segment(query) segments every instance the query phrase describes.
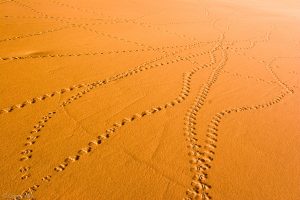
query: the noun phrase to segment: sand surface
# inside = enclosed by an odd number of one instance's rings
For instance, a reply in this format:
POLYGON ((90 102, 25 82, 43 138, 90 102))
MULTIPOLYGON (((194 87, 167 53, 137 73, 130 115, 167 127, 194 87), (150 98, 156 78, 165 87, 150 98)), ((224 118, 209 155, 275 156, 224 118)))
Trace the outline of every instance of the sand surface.
POLYGON ((1 199, 75 200, 114 199, 143 200, 208 199, 223 200, 300 200, 300 195, 300 81, 300 1, 270 0, 266 1, 188 0, 135 1, 129 0, 0 0, 0 11, 0 195, 1 199))

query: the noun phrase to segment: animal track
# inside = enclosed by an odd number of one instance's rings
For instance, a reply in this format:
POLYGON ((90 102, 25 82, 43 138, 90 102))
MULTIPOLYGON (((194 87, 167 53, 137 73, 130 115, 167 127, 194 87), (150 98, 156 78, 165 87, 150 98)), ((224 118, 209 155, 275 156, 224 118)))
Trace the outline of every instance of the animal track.
POLYGON ((23 102, 22 103, 13 105, 7 108, 2 109, 0 110, 0 114, 3 114, 11 112, 17 109, 19 109, 23 108, 28 105, 38 103, 36 102, 47 100, 45 99, 51 98, 59 94, 60 95, 73 90, 76 89, 86 86, 86 84, 76 84, 78 85, 74 85, 67 88, 63 88, 57 91, 42 95, 41 96, 32 98, 33 99, 26 100, 23 102))
MULTIPOLYGON (((197 39, 193 37, 188 36, 184 34, 180 34, 164 29, 160 27, 156 27, 153 25, 149 23, 142 22, 138 22, 135 20, 129 19, 125 19, 115 18, 111 16, 106 15, 106 17, 110 19, 112 22, 117 23, 132 23, 136 25, 157 30, 161 32, 164 32, 170 34, 176 35, 176 36, 184 39, 188 39, 192 41, 197 41, 197 39)), ((58 2, 60 1, 50 1, 57 4, 58 5, 74 9, 80 11, 88 13, 90 13, 98 15, 100 13, 84 9, 69 5, 69 4, 58 2)), ((105 14, 101 13, 102 16, 105 16, 103 15, 105 14)))
MULTIPOLYGON (((60 2, 59 1, 51 0, 50 2, 60 6, 63 7, 71 8, 72 9, 82 12, 95 15, 97 16, 99 15, 99 12, 93 11, 88 9, 84 9, 79 7, 73 6, 72 5, 60 2)), ((101 13, 100 14, 102 16, 105 14, 101 13)), ((114 17, 109 16, 110 19, 114 17)), ((117 19, 119 18, 115 18, 113 19, 117 19)))
MULTIPOLYGON (((50 98, 56 95, 57 94, 62 94, 66 92, 73 91, 71 90, 76 89, 90 85, 97 85, 101 82, 105 83, 105 79, 104 81, 95 81, 95 82, 88 84, 83 84, 85 83, 75 85, 65 88, 59 90, 48 94, 42 95, 43 96, 33 98, 22 103, 10 106, 11 107, 5 108, 0 110, 0 114, 8 113, 13 111, 13 110, 22 108, 26 106, 26 105, 33 104, 39 101, 42 101, 48 98, 50 98)), ((131 74, 138 73, 134 70, 130 70, 127 72, 121 74, 131 74)), ((107 79, 114 79, 117 77, 111 77, 107 79)), ((115 75, 118 76, 120 75, 115 75)), ((199 43, 198 45, 200 45, 199 43)), ((16 58, 17 60, 17 57, 16 58)))
MULTIPOLYGON (((151 46, 138 42, 129 40, 124 38, 112 35, 108 33, 100 32, 94 29, 90 28, 86 25, 82 24, 77 24, 64 19, 60 19, 52 18, 53 19, 67 24, 73 27, 76 27, 81 28, 90 32, 95 33, 98 35, 125 42, 134 44, 140 46, 149 48, 153 48, 151 46)), ((14 0, 15 3, 20 6, 31 10, 31 11, 47 18, 48 18, 52 17, 31 7, 27 5, 16 0, 14 0)))
POLYGON ((258 82, 260 82, 268 84, 277 84, 276 81, 270 81, 260 78, 259 78, 249 75, 246 76, 239 73, 234 72, 236 73, 229 72, 231 71, 222 70, 222 72, 229 74, 235 77, 245 78, 248 79, 252 79, 258 82))
POLYGON ((47 17, 43 16, 17 16, 13 15, 15 16, 10 16, 6 15, 5 17, 4 15, 4 18, 8 18, 25 19, 48 19, 63 20, 63 19, 66 20, 90 20, 88 21, 93 20, 98 21, 98 20, 102 21, 105 19, 97 18, 86 18, 70 17, 65 17, 51 16, 47 17))
POLYGON ((239 52, 241 50, 246 50, 253 49, 256 45, 256 44, 260 43, 264 43, 269 41, 270 40, 271 32, 272 31, 265 33, 265 36, 261 36, 261 39, 257 39, 255 40, 251 39, 239 40, 230 40, 224 41, 224 45, 226 44, 229 48, 231 50, 235 52, 239 52), (234 47, 235 44, 241 42, 249 42, 250 44, 249 46, 239 47, 234 47))
POLYGON ((190 156, 191 170, 193 173, 192 179, 191 186, 186 192, 187 196, 185 199, 197 199, 208 200, 213 198, 209 194, 209 190, 211 189, 211 185, 207 182, 209 171, 211 168, 211 163, 213 162, 216 152, 217 145, 219 132, 219 127, 221 122, 224 117, 230 114, 234 113, 254 110, 258 110, 272 106, 279 103, 283 100, 286 95, 294 93, 278 76, 272 69, 271 62, 265 66, 270 72, 278 84, 281 85, 284 90, 280 95, 269 101, 265 103, 249 106, 244 106, 236 108, 226 109, 222 111, 217 113, 212 119, 208 125, 207 131, 205 137, 205 144, 203 145, 199 144, 195 125, 197 124, 197 115, 199 111, 203 105, 205 101, 208 90, 204 88, 198 95, 195 100, 194 103, 187 113, 185 120, 185 135, 188 142, 189 153, 187 154, 190 156))
POLYGON ((133 49, 131 50, 120 50, 104 51, 80 53, 74 53, 60 54, 56 54, 36 55, 22 56, 4 57, 0 57, 0 60, 20 60, 25 59, 44 58, 56 58, 71 57, 90 56, 94 56, 110 54, 130 53, 142 52, 151 51, 169 50, 173 49, 184 48, 193 46, 197 45, 197 46, 201 44, 197 43, 193 43, 195 44, 182 45, 170 46, 166 46, 154 48, 133 49))
MULTIPOLYGON (((192 188, 187 191, 188 197, 187 199, 199 199, 199 193, 200 189, 202 192, 200 195, 202 199, 213 199, 209 195, 208 190, 212 188, 207 181, 209 172, 211 168, 211 164, 214 159, 216 152, 217 145, 219 132, 219 127, 222 120, 227 116, 233 113, 235 113, 254 110, 258 110, 269 107, 273 105, 281 102, 286 95, 291 93, 286 91, 282 93, 269 102, 252 106, 243 106, 243 107, 227 109, 219 112, 213 117, 208 126, 205 139, 205 144, 202 146, 197 143, 197 139, 193 137, 188 139, 191 143, 187 146, 190 150, 189 155, 191 157, 190 162, 192 166, 191 170, 193 171, 193 180, 191 184, 192 188)), ((189 118, 186 134, 194 136, 196 135, 194 125, 196 125, 196 114, 194 111, 189 118)), ((200 102, 199 99, 196 99, 195 107, 199 106, 200 102)))
MULTIPOLYGON (((13 111, 14 110, 18 108, 22 108, 27 105, 32 104, 40 100, 40 98, 44 98, 42 100, 46 99, 47 98, 55 96, 57 94, 62 94, 62 93, 70 91, 74 89, 75 88, 81 87, 81 85, 86 85, 84 84, 81 84, 77 85, 66 88, 61 89, 61 91, 52 92, 52 93, 44 95, 41 97, 34 98, 25 102, 21 103, 22 104, 13 105, 7 108, 2 109, 0 110, 0 114, 8 113, 13 111)), ((26 5, 21 3, 18 1, 14 0, 14 2, 21 6, 29 9, 36 13, 45 17, 49 18, 49 16, 34 9, 26 5)), ((91 84, 97 84, 95 82, 91 84)), ((148 47, 152 49, 154 48, 150 47, 148 47)))
MULTIPOLYGON (((110 81, 108 80, 103 81, 103 82, 92 85, 87 86, 87 89, 84 90, 73 96, 62 103, 61 106, 64 107, 71 103, 75 100, 81 97, 102 84, 106 84, 110 81)), ((213 52, 217 50, 218 46, 216 46, 210 51, 193 54, 188 56, 184 58, 180 58, 172 60, 166 61, 165 64, 168 64, 178 62, 182 60, 187 60, 191 58, 209 53, 211 54, 211 59, 212 65, 215 61, 215 57, 214 57, 211 52, 213 52)), ((186 98, 183 96, 187 96, 188 92, 183 90, 187 88, 183 88, 182 97, 180 97, 171 102, 164 105, 164 108, 166 108, 174 106, 178 103, 180 103, 186 98)), ((71 162, 71 161, 75 161, 79 159, 81 154, 82 155, 88 153, 92 150, 91 147, 87 147, 80 150, 78 152, 79 155, 76 155, 74 158, 72 157, 67 158, 66 161, 71 162)), ((21 161, 30 159, 32 157, 31 150, 26 149, 21 152, 22 156, 25 152, 26 156, 21 157, 21 161)), ((143 117, 150 113, 148 112, 150 111, 146 111, 139 114, 134 115, 129 119, 133 121, 136 117, 143 117)), ((45 119, 39 122, 34 128, 43 128, 45 124, 46 123, 45 118, 42 119, 45 119)), ((63 163, 56 168, 56 171, 63 170, 64 170, 68 163, 67 164, 63 163)), ((25 143, 28 145, 33 145, 36 141, 36 136, 34 136, 29 138, 29 139, 33 139, 32 141, 25 143)), ((154 113, 161 110, 163 108, 160 108, 162 107, 152 108, 151 113, 154 113)), ((21 177, 22 181, 23 180, 27 179, 30 175, 28 172, 21 177), (25 177, 27 178, 22 178, 25 177)), ((123 119, 121 123, 121 126, 125 125, 128 120, 124 119, 123 119)), ((156 67, 164 65, 162 62, 160 65, 155 64, 150 67, 156 67)), ((91 145, 94 143, 93 141, 88 144, 91 145)), ((100 143, 100 141, 98 139, 97 143, 101 144, 100 143)), ((118 127, 117 123, 113 125, 118 127)), ((128 77, 126 73, 124 77, 128 77)), ((27 195, 27 193, 23 193, 23 195, 27 195)), ((192 75, 195 71, 195 68, 192 73, 192 75)), ((50 112, 54 114, 57 112, 50 112)), ((109 129, 106 131, 112 130, 114 129, 109 129)), ((203 66, 206 67, 210 65, 208 65, 203 66)), ((197 68, 198 71, 201 68, 197 68)), ((33 130, 34 133, 37 130, 33 130)), ((143 67, 141 70, 144 71, 143 67)), ((43 177, 43 181, 45 181, 44 179, 43 177)))
POLYGON ((93 82, 94 83, 88 85, 88 87, 84 90, 71 97, 64 102, 62 104, 63 107, 69 104, 73 101, 76 100, 81 97, 85 94, 98 87, 105 84, 109 83, 109 82, 118 80, 135 74, 139 73, 143 71, 162 66, 167 65, 174 63, 183 61, 187 59, 197 57, 209 53, 209 51, 202 51, 204 52, 192 54, 187 56, 183 58, 181 57, 170 60, 165 61, 158 64, 152 64, 142 65, 137 68, 129 70, 128 71, 113 77, 99 81, 93 82))
MULTIPOLYGON (((210 161, 211 163, 214 157, 217 139, 216 136, 217 127, 220 120, 218 115, 214 118, 209 126, 208 132, 206 136, 206 143, 204 149, 199 143, 197 137, 196 127, 197 121, 197 115, 203 106, 210 90, 212 86, 215 82, 220 72, 226 72, 220 68, 218 70, 211 74, 210 78, 207 83, 199 93, 190 109, 188 111, 185 117, 185 127, 184 134, 188 143, 187 148, 188 146, 189 151, 190 163, 192 166, 190 170, 193 174, 190 188, 186 192, 186 197, 183 199, 197 199, 208 200, 212 198, 208 192, 211 187, 207 182, 208 175, 207 171, 211 168, 210 161)), ((252 42, 250 46, 245 49, 253 48, 257 42, 252 42)), ((227 60, 227 54, 222 56, 226 57, 223 65, 225 65, 227 60)), ((266 40, 263 41, 269 41, 269 34, 266 40)))
MULTIPOLYGON (((54 112, 50 112, 46 115, 42 117, 42 118, 33 128, 30 132, 30 134, 31 135, 27 136, 26 141, 24 144, 25 149, 21 150, 19 160, 23 162, 28 160, 32 158, 33 154, 33 149, 32 145, 34 145, 37 141, 37 140, 40 136, 41 131, 45 126, 45 124, 56 114, 55 110, 54 112)), ((29 171, 31 167, 29 166, 22 166, 19 171, 22 173, 21 178, 23 180, 27 179, 31 176, 30 175, 29 171)))
POLYGON ((276 58, 274 59, 269 63, 266 65, 265 66, 269 71, 272 75, 278 84, 279 85, 285 90, 289 91, 290 93, 294 93, 293 89, 292 89, 285 83, 284 83, 274 71, 272 65, 272 64, 276 59, 276 58))
MULTIPOLYGON (((183 85, 182 90, 178 96, 173 100, 165 104, 160 106, 154 107, 152 109, 144 111, 140 113, 135 114, 130 117, 125 118, 122 120, 118 122, 114 123, 112 127, 107 129, 103 135, 99 135, 96 139, 89 142, 87 146, 78 151, 78 154, 70 157, 66 158, 64 162, 55 168, 55 171, 60 172, 58 171, 63 171, 70 163, 80 159, 81 156, 88 153, 92 151, 94 146, 101 144, 102 140, 108 139, 109 137, 121 127, 132 121, 136 120, 137 118, 141 118, 146 116, 151 115, 164 109, 175 106, 176 104, 180 103, 186 99, 190 92, 191 82, 192 76, 198 71, 203 68, 204 68, 208 67, 212 65, 216 62, 214 57, 215 56, 211 55, 211 60, 209 64, 206 64, 202 66, 198 66, 194 67, 191 71, 183 74, 183 85)), ((216 51, 219 47, 219 45, 212 50, 212 52, 216 51)))
MULTIPOLYGON (((222 59, 218 67, 213 70, 210 75, 207 82, 202 88, 196 98, 192 106, 186 114, 184 122, 185 126, 184 134, 187 142, 188 142, 189 156, 191 157, 190 162, 192 165, 191 170, 194 174, 193 176, 193 180, 191 184, 191 188, 186 191, 186 199, 204 199, 202 200, 210 199, 207 190, 211 186, 204 182, 206 175, 200 172, 204 169, 195 167, 194 168, 193 164, 199 162, 192 157, 194 156, 198 157, 204 153, 199 151, 201 146, 196 142, 198 141, 197 137, 196 126, 195 128, 196 122, 196 118, 197 114, 204 104, 208 94, 215 82, 217 81, 218 77, 222 72, 223 67, 226 65, 228 59, 227 56, 227 52, 222 48, 222 59)), ((209 167, 208 165, 204 167, 209 167)), ((210 158, 205 158, 208 159, 210 158)))
MULTIPOLYGON (((0 115, 3 114, 9 113, 17 109, 21 109, 27 105, 34 104, 40 101, 43 101, 49 98, 69 92, 83 87, 87 87, 94 88, 108 83, 114 81, 136 74, 137 74, 143 71, 157 67, 181 61, 182 60, 174 59, 164 62, 162 62, 158 64, 151 64, 165 57, 170 56, 168 55, 166 56, 162 56, 160 59, 156 58, 152 60, 134 68, 119 74, 106 78, 102 80, 98 80, 90 83, 82 83, 67 87, 68 88, 63 88, 57 91, 42 95, 39 97, 35 97, 31 99, 25 101, 19 104, 13 105, 7 108, 0 109, 0 115)), ((189 55, 193 57, 206 54, 209 52, 205 51, 198 54, 189 55)), ((198 47, 198 45, 194 45, 183 48, 183 50, 188 50, 192 48, 198 47)), ((181 51, 176 51, 171 54, 175 55, 181 51)), ((87 92, 89 92, 89 88, 87 92)))
MULTIPOLYGON (((201 66, 196 66, 188 72, 183 74, 183 86, 181 91, 179 95, 173 100, 163 105, 159 106, 152 107, 151 109, 143 111, 144 112, 133 114, 132 116, 123 118, 122 120, 113 124, 112 127, 106 129, 103 134, 101 134, 96 138, 88 143, 86 147, 84 147, 77 151, 76 155, 70 156, 64 159, 65 160, 53 169, 55 173, 46 175, 52 177, 58 173, 63 171, 72 163, 80 160, 82 156, 87 154, 95 150, 96 146, 100 145, 104 141, 111 137, 116 131, 128 123, 144 117, 149 116, 165 109, 171 108, 177 104, 182 103, 190 93, 191 79, 194 74, 201 69, 206 68, 215 64, 216 60, 213 54, 220 46, 218 43, 210 52, 210 64, 205 64, 201 66)), ((187 60, 197 56, 197 54, 184 59, 183 58, 177 59, 177 61, 182 60, 187 60)), ((30 187, 21 194, 26 195, 30 192, 30 187)), ((66 106, 67 104, 62 103, 62 106, 66 106)), ((92 88, 87 88, 90 89, 92 88)))
MULTIPOLYGON (((25 142, 24 146, 28 147, 36 143, 36 141, 39 137, 38 133, 45 127, 46 122, 47 122, 57 113, 55 112, 49 112, 47 115, 43 116, 43 117, 35 126, 34 124, 34 128, 30 131, 30 135, 26 138, 26 144, 25 142)), ((20 158, 21 162, 24 157, 25 161, 27 157, 31 156, 32 150, 30 149, 24 149, 26 150, 22 150, 21 153, 22 157, 20 158), (26 157, 23 156, 26 155, 26 157)))
POLYGON ((243 47, 236 47, 231 49, 236 50, 248 50, 255 47, 256 44, 259 43, 265 42, 269 41, 271 36, 272 30, 268 32, 267 32, 265 36, 260 39, 253 40, 253 39, 237 40, 232 40, 231 43, 233 44, 241 42, 249 42, 250 44, 249 46, 243 47))
MULTIPOLYGON (((55 32, 68 28, 68 26, 62 26, 64 27, 60 27, 51 29, 45 31, 41 31, 37 32, 24 35, 16 36, 4 39, 0 39, 0 43, 9 41, 13 41, 16 40, 30 37, 37 36, 49 33, 55 32)), ((9 59, 4 58, 0 58, 0 60, 7 60, 9 59)), ((12 58, 14 58, 13 56, 12 58)))
MULTIPOLYGON (((280 78, 278 76, 274 71, 273 66, 272 68, 272 63, 278 59, 277 57, 273 58, 269 64, 265 64, 268 62, 264 60, 258 60, 254 57, 250 57, 245 54, 246 53, 241 54, 236 51, 234 51, 236 54, 244 56, 251 60, 254 60, 259 63, 264 65, 267 70, 271 73, 275 80, 276 81, 270 81, 273 83, 277 84, 283 88, 284 89, 286 89, 290 91, 291 92, 293 92, 293 89, 286 84, 287 83, 282 82, 280 78)), ((294 88, 299 88, 296 86, 291 86, 294 88)))
MULTIPOLYGON (((32 104, 38 101, 42 98, 42 100, 46 99, 46 98, 55 96, 56 94, 60 94, 73 90, 74 88, 78 88, 78 86, 80 87, 86 84, 80 84, 78 85, 77 85, 66 88, 61 89, 61 91, 52 92, 52 93, 41 96, 43 97, 34 98, 30 100, 27 100, 27 101, 20 104, 14 105, 0 110, 0 114, 8 113, 18 108, 22 108, 27 105, 30 104, 32 104)), ((48 18, 49 16, 34 9, 18 1, 14 0, 14 2, 21 6, 29 9, 38 14, 48 18)), ((90 29, 84 26, 76 25, 72 24, 72 26, 84 27, 82 28, 87 29, 88 29, 91 31, 96 31, 92 29, 90 29)), ((93 82, 92 84, 97 85, 102 81, 95 81, 97 82, 93 82)), ((131 74, 138 73, 134 71, 132 71, 128 72, 131 74)), ((114 38, 117 39, 123 40, 122 38, 114 38)), ((144 46, 143 44, 139 44, 140 46, 144 46)), ((147 47, 152 49, 154 49, 151 47, 147 47)), ((62 21, 66 22, 65 20, 62 21)), ((98 33, 97 30, 96 32, 98 33)), ((110 34, 109 37, 111 36, 110 34)), ((68 21, 67 23, 69 23, 68 21)))
MULTIPOLYGON (((3 57, 0 60, 12 60, 46 58, 54 58, 88 56, 93 56, 107 54, 132 53, 146 51, 160 51, 163 55, 126 71, 93 82, 76 84, 53 92, 26 100, 23 103, 11 106, 0 110, 0 114, 5 114, 24 107, 53 97, 58 95, 62 95, 76 89, 82 89, 80 91, 65 100, 59 105, 62 109, 97 88, 101 86, 157 67, 166 66, 170 64, 185 61, 191 62, 194 65, 190 71, 183 73, 182 86, 181 90, 178 96, 167 103, 156 106, 138 113, 133 114, 114 123, 86 145, 71 156, 67 156, 54 168, 52 172, 39 180, 39 183, 32 186, 22 192, 18 199, 26 198, 35 192, 42 185, 51 181, 53 177, 59 174, 74 162, 78 162, 85 155, 89 154, 123 127, 133 122, 153 115, 159 112, 173 107, 185 101, 190 94, 191 90, 192 77, 200 70, 204 68, 213 67, 207 81, 201 88, 193 104, 186 114, 184 120, 185 127, 184 134, 188 145, 192 176, 191 186, 187 189, 185 199, 199 199, 206 200, 212 198, 209 193, 211 186, 208 181, 209 171, 215 158, 219 132, 219 127, 223 119, 233 113, 258 110, 269 107, 280 102, 289 94, 294 93, 293 89, 283 82, 276 73, 271 63, 265 66, 268 71, 273 75, 275 81, 267 81, 263 79, 245 75, 244 78, 251 79, 261 82, 280 85, 284 91, 280 95, 265 103, 256 105, 225 109, 215 115, 210 122, 206 132, 204 144, 199 144, 197 136, 198 134, 196 129, 197 121, 197 115, 204 105, 208 95, 221 73, 226 73, 231 74, 235 77, 243 77, 243 75, 224 70, 223 69, 227 62, 227 48, 237 53, 243 50, 248 50, 254 48, 257 43, 269 41, 271 32, 266 35, 263 39, 255 39, 226 41, 223 33, 223 38, 215 41, 198 41, 195 37, 170 31, 162 27, 156 27, 155 24, 140 22, 135 20, 115 18, 104 14, 51 0, 55 4, 95 15, 101 15, 100 19, 94 18, 58 17, 50 16, 31 7, 18 0, 11 0, 15 3, 32 11, 41 17, 31 17, 38 19, 51 19, 68 25, 60 28, 64 29, 69 28, 80 28, 101 36, 133 44, 143 48, 131 50, 113 50, 105 52, 90 52, 23 56, 3 57), (180 38, 195 41, 195 44, 160 47, 153 47, 144 43, 130 40, 110 34, 98 31, 89 27, 98 24, 116 24, 118 23, 131 23, 139 26, 156 30, 160 32, 175 35, 180 38), (198 47, 202 44, 212 44, 217 43, 211 50, 190 54, 187 56, 175 56, 183 51, 198 47), (210 64, 199 65, 197 62, 192 62, 191 59, 206 54, 210 55, 210 64), (94 20, 97 22, 79 24, 75 23, 79 19, 94 20), (234 45, 240 42, 249 42, 249 46, 241 47, 235 47, 234 45), (219 49, 223 57, 219 62, 215 54, 219 49), (169 53, 164 50, 177 50, 169 53), (164 60, 170 56, 176 57, 164 60)), ((22 180, 28 180, 32 175, 30 172, 31 168, 28 164, 33 155, 34 151, 33 147, 36 145, 43 129, 49 120, 60 112, 60 107, 54 111, 47 114, 35 125, 33 129, 27 137, 24 145, 24 149, 20 151, 19 159, 24 166, 19 168, 22 180)), ((56 29, 49 30, 18 36, 0 40, 2 42, 20 39, 45 34, 59 30, 56 29)), ((209 11, 205 8, 205 15, 210 16, 209 11)), ((218 19, 213 21, 214 29, 218 19)), ((266 61, 260 60, 257 62, 266 64, 266 61)), ((26 16, 18 16, 17 18, 26 18, 26 16)), ((242 55, 247 56, 245 52, 242 55)))
MULTIPOLYGON (((110 35, 112 34, 107 34, 88 27, 88 26, 92 24, 79 24, 73 23, 64 19, 65 18, 56 18, 43 13, 36 10, 28 6, 15 0, 13 1, 17 3, 17 4, 23 7, 27 8, 36 13, 46 18, 49 18, 63 22, 75 27, 81 28, 90 32, 92 32, 102 36, 111 38, 130 43, 136 44, 136 45, 145 47, 152 48, 151 46, 140 43, 116 36, 110 35)), ((153 28, 159 31, 165 32, 171 34, 173 34, 179 37, 191 40, 192 41, 198 41, 196 38, 192 37, 192 38, 183 34, 174 33, 167 30, 161 29, 160 27, 156 27, 148 23, 143 23, 132 20, 124 19, 126 20, 118 19, 120 18, 114 19, 113 17, 109 16, 107 17, 111 20, 109 21, 114 21, 117 23, 124 22, 129 23, 133 23, 140 26, 148 28, 153 28)), ((67 6, 71 8, 76 8, 65 3, 64 5, 67 6)), ((216 41, 210 41, 208 42, 200 42, 203 43, 211 43, 216 41)), ((57 3, 62 5, 60 2, 56 1, 51 1, 57 3)), ((99 23, 94 23, 97 24, 99 23)))

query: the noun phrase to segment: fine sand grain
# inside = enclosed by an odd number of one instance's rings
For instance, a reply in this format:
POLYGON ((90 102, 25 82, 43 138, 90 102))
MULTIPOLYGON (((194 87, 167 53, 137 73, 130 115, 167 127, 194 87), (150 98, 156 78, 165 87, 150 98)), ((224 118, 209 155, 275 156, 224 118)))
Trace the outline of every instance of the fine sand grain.
POLYGON ((202 0, 123 1, 117 0, 0 0, 0 7, 0 180, 0 199, 73 200, 121 200, 162 200, 189 199, 210 200, 300 200, 300 89, 300 2, 295 0, 239 1, 218 0, 214 1, 202 0))

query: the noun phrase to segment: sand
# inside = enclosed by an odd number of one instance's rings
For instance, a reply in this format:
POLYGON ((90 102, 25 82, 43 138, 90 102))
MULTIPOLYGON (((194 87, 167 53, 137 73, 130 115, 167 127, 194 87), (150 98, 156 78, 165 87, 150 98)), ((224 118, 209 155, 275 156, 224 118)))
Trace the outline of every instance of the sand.
POLYGON ((0 0, 0 137, 0 199, 74 200, 115 199, 141 200, 148 199, 254 200, 300 200, 300 158, 299 154, 300 138, 300 81, 300 1, 284 0, 265 1, 187 0, 142 1, 52 0, 45 1, 33 0, 0 0))

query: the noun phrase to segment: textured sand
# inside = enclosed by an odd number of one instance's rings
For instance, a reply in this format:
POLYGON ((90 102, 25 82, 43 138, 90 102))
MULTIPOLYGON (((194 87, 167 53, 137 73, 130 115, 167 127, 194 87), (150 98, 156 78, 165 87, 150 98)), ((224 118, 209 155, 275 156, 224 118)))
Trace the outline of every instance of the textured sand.
POLYGON ((229 1, 223 0, 209 1, 183 0, 143 1, 65 0, 0 0, 0 110, 0 199, 7 199, 70 200, 115 199, 142 200, 146 199, 257 200, 300 200, 300 195, 300 134, 299 82, 300 72, 300 1, 229 1))

